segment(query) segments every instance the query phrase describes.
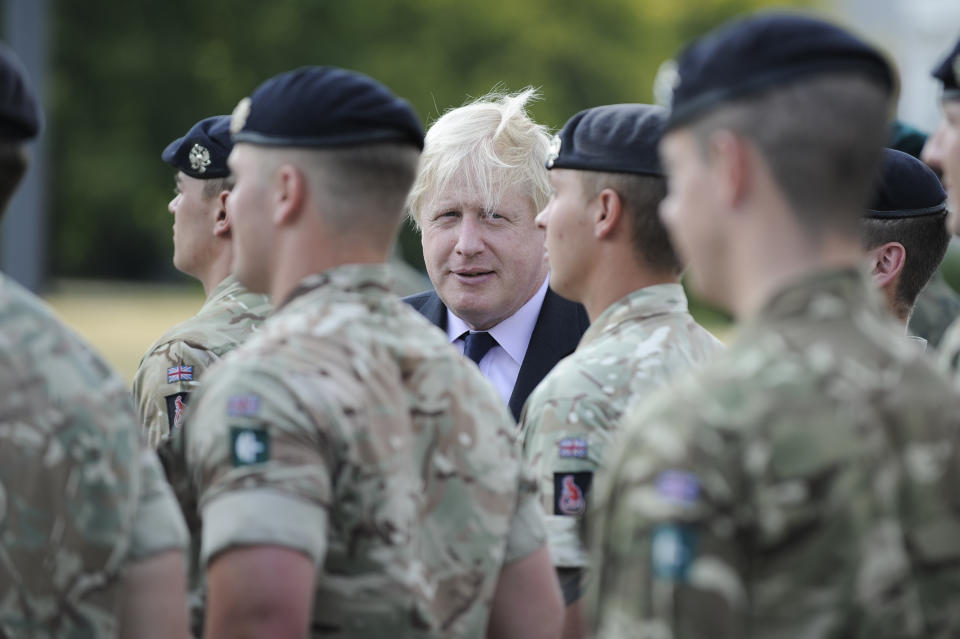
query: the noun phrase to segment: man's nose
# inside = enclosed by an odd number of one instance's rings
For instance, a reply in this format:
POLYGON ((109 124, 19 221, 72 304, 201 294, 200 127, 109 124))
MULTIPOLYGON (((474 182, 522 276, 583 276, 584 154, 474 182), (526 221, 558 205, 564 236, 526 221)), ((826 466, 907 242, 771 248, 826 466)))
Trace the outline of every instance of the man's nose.
POLYGON ((484 247, 483 226, 481 221, 471 216, 464 216, 458 229, 458 234, 456 248, 457 253, 463 255, 474 255, 482 251, 484 247))

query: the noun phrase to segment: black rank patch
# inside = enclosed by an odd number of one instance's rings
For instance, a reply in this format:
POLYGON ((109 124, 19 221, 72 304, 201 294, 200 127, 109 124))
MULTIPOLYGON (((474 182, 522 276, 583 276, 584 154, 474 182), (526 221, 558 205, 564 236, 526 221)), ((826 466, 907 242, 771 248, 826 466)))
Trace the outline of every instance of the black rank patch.
POLYGON ((170 432, 172 433, 175 429, 179 429, 183 424, 183 419, 190 393, 186 392, 180 392, 165 397, 170 432))
POLYGON ((554 515, 579 516, 585 513, 587 506, 587 498, 592 482, 593 472, 575 472, 573 473, 554 473, 554 515))

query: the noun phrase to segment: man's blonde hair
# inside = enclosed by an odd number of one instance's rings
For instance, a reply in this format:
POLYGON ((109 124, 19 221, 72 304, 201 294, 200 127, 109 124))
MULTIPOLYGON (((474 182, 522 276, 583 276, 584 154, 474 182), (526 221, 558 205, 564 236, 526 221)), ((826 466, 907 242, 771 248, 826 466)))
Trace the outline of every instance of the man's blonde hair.
POLYGON ((461 177, 484 198, 484 209, 491 212, 496 210, 504 193, 518 186, 527 189, 537 212, 544 207, 549 197, 550 185, 545 164, 549 151, 550 139, 547 129, 530 118, 526 111, 527 104, 539 97, 536 89, 529 87, 520 92, 512 94, 493 92, 461 107, 449 110, 432 125, 426 134, 425 145, 418 174, 407 200, 406 213, 419 229, 423 209, 457 177, 461 177))

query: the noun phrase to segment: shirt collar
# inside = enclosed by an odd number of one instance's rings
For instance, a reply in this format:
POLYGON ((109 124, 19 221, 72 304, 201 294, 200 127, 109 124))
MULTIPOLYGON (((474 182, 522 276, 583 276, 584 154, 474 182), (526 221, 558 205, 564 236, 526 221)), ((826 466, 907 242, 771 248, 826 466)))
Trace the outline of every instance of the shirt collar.
MULTIPOLYGON (((518 364, 522 364, 524 358, 544 300, 547 292, 549 280, 549 275, 534 295, 512 315, 491 328, 487 330, 496 340, 499 346, 518 364)), ((447 331, 448 339, 451 343, 455 341, 465 332, 471 330, 464 320, 458 317, 447 308, 447 331)))

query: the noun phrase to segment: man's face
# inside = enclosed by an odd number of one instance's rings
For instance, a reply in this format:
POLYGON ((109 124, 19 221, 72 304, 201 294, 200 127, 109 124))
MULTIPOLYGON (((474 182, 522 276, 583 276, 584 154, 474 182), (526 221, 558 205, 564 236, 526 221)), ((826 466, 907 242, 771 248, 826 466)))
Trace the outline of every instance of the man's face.
POLYGON ((552 169, 550 173, 552 192, 547 205, 536 217, 536 223, 546 233, 546 245, 551 277, 550 287, 561 295, 573 301, 582 302, 584 298, 585 277, 591 262, 593 232, 588 220, 588 202, 584 192, 581 172, 567 169, 552 169))
POLYGON ((271 280, 271 258, 273 238, 273 227, 271 223, 271 212, 268 206, 268 180, 255 147, 247 144, 236 144, 228 160, 234 180, 234 186, 227 200, 227 211, 231 221, 233 244, 233 272, 246 287, 255 292, 268 293, 271 280))
POLYGON ((199 277, 213 256, 213 247, 215 242, 214 227, 220 207, 220 199, 216 196, 205 198, 203 193, 205 182, 178 171, 175 177, 175 196, 168 204, 168 210, 174 216, 173 233, 174 252, 173 263, 178 270, 192 276, 199 277))
POLYGON ((948 226, 953 234, 960 234, 960 222, 957 209, 960 204, 960 100, 948 100, 943 102, 944 117, 936 131, 926 142, 920 158, 931 167, 941 172, 943 181, 948 197, 948 205, 951 212, 948 218, 948 226))
POLYGON ((687 264, 692 282, 700 295, 716 303, 723 304, 720 293, 723 289, 723 262, 726 252, 722 226, 718 221, 720 217, 715 210, 716 202, 713 196, 712 175, 697 139, 686 129, 680 129, 666 134, 660 145, 660 152, 668 177, 668 192, 659 209, 660 216, 683 263, 687 264))
POLYGON ((421 214, 422 242, 428 274, 440 298, 451 311, 476 330, 488 329, 509 317, 529 300, 543 282, 547 272, 543 231, 535 225, 535 207, 528 191, 519 187, 506 191, 496 211, 484 211, 482 197, 464 180, 454 180, 445 190, 431 199, 421 214))

